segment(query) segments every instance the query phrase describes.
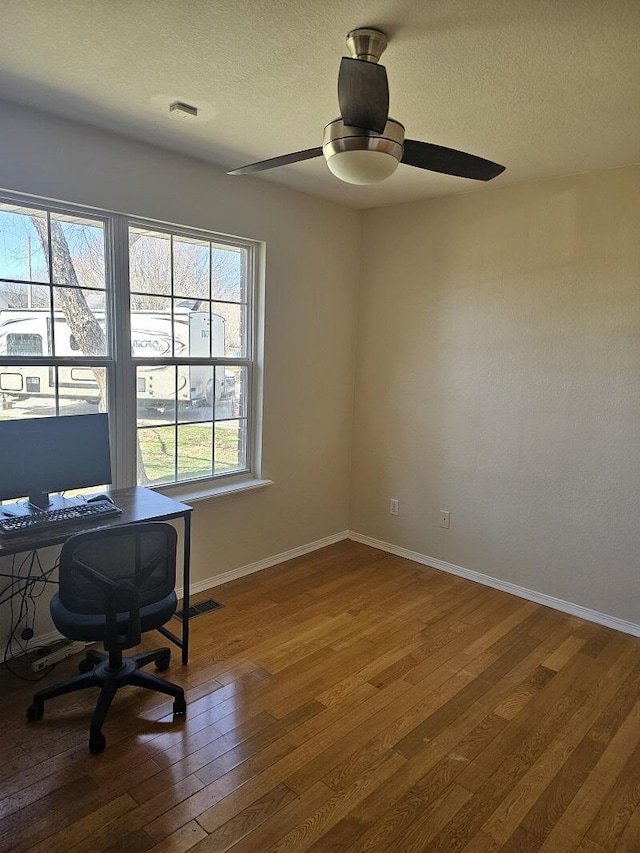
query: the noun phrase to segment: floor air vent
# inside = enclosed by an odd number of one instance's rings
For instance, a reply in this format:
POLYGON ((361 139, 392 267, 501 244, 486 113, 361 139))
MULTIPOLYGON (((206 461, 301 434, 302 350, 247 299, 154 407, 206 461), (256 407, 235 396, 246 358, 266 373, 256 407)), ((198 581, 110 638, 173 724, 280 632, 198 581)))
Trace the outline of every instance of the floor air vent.
MULTIPOLYGON (((188 618, 191 619, 202 614, 222 607, 222 604, 212 599, 207 599, 189 607, 188 612, 188 618)), ((182 621, 184 614, 184 609, 180 609, 175 612, 175 617, 182 621)))

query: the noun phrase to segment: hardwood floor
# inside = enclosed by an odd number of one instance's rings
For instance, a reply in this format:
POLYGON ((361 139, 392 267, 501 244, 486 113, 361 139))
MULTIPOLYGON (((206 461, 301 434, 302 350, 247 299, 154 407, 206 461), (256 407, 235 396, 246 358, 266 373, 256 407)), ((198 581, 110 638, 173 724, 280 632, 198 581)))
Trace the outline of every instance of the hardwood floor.
MULTIPOLYGON (((96 757, 87 752, 88 721, 96 697, 93 691, 53 700, 39 723, 27 724, 23 716, 33 687, 0 674, 0 851, 135 853, 139 851, 230 851, 234 853, 410 851, 482 853, 591 853, 640 851, 640 640, 351 542, 344 542, 212 590, 225 607, 194 619, 190 666, 182 667, 176 653, 167 676, 187 688, 188 716, 172 721, 170 700, 130 687, 119 692, 106 723, 107 751, 96 757)), ((77 658, 64 662, 41 684, 58 681, 75 671, 77 658)), ((153 633, 144 639, 148 648, 162 644, 153 633)))

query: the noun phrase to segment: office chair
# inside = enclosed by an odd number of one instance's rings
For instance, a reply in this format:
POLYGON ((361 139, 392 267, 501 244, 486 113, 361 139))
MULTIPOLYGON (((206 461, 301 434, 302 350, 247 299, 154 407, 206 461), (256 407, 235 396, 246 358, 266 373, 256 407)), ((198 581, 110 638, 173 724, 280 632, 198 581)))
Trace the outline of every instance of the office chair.
POLYGON ((70 640, 103 641, 106 654, 89 649, 78 667, 81 674, 62 683, 36 692, 27 711, 27 719, 35 722, 43 717, 45 701, 54 697, 96 686, 101 688, 90 727, 89 748, 91 753, 99 753, 106 747, 106 741, 101 729, 117 688, 131 684, 174 696, 173 713, 179 715, 187 713, 183 688, 140 669, 153 661, 158 671, 168 669, 171 652, 166 647, 123 658, 122 651, 140 644, 141 633, 163 626, 176 611, 175 576, 177 533, 170 524, 153 522, 125 525, 80 533, 70 537, 63 546, 60 557, 59 591, 51 601, 50 610, 56 628, 70 640))

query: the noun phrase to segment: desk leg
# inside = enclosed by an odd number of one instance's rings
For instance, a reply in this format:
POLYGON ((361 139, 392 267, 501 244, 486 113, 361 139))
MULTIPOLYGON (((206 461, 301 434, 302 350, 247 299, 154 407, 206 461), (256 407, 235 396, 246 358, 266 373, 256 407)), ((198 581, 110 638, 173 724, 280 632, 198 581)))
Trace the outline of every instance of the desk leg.
POLYGON ((190 532, 191 522, 190 513, 184 514, 184 538, 183 561, 183 608, 182 631, 182 661, 183 665, 187 665, 189 656, 189 623, 190 575, 190 532))

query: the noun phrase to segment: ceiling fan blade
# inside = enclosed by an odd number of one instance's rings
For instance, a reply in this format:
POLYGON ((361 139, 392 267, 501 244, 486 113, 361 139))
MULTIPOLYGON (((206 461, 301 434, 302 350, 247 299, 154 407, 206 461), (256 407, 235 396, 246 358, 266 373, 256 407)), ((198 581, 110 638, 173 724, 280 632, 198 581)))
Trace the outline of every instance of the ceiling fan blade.
POLYGON ((308 149, 254 163, 229 171, 227 174, 232 175, 241 175, 254 173, 294 163, 300 162, 322 156, 323 152, 322 146, 316 148, 308 149))
POLYGON ((505 170, 504 166, 471 154, 433 144, 408 139, 404 140, 404 152, 401 162, 411 166, 440 173, 478 180, 487 181, 493 179, 505 170))
POLYGON ((389 94, 386 70, 384 66, 367 61, 342 57, 338 79, 338 97, 341 116, 345 125, 364 128, 379 133, 383 132, 388 117, 389 103, 389 94))

